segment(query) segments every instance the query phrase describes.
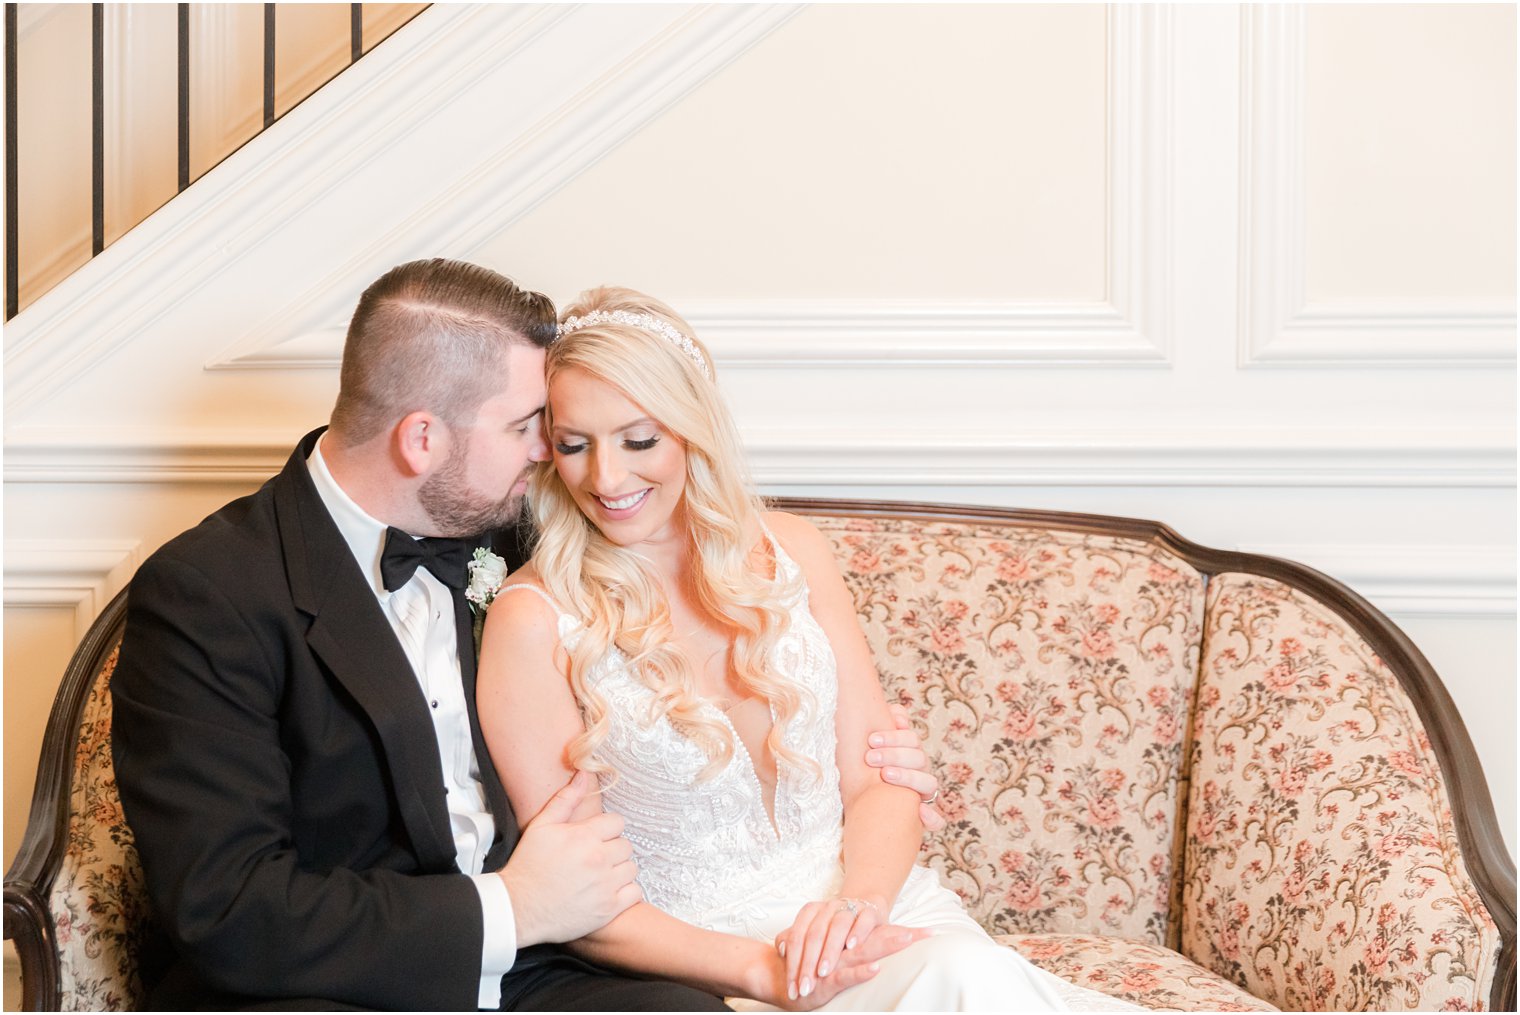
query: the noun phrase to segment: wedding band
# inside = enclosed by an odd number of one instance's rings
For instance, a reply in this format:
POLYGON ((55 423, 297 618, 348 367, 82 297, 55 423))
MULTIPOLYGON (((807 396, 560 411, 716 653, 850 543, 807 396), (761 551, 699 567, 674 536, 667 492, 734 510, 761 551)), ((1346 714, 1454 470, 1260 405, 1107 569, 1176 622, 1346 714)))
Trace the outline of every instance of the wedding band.
POLYGON ((934 793, 930 798, 921 800, 922 804, 926 806, 932 805, 936 802, 940 795, 940 790, 938 786, 934 793))
POLYGON ((850 898, 841 898, 839 901, 843 904, 844 908, 852 914, 858 911, 858 905, 854 899, 850 898))

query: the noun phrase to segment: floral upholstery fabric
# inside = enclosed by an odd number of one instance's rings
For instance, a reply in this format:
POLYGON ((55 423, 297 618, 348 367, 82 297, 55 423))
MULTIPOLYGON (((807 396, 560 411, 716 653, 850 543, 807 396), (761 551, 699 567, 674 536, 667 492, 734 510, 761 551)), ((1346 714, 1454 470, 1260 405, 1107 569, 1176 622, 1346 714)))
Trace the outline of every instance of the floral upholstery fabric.
POLYGON ((1413 705, 1396 678, 1337 614, 1296 589, 1261 577, 1224 573, 1211 581, 1193 751, 1191 796, 1187 823, 1182 952, 1284 1010, 1473 1010, 1486 1006, 1499 953, 1498 934, 1462 864, 1438 763, 1413 705))
POLYGON ((1243 991, 1235 985, 1169 949, 1113 937, 1064 934, 1000 935, 997 940, 1018 950, 1034 964, 1069 981, 1152 1010, 1237 1012, 1278 1010, 1271 1005, 1243 991))
POLYGON ((811 519, 833 543, 890 698, 908 705, 942 784, 940 807, 950 825, 927 841, 923 857, 964 900, 971 914, 993 933, 1069 932, 1110 935, 1168 945, 1183 739, 1201 639, 1204 582, 1192 566, 1142 540, 999 525, 817 516, 811 519))
POLYGON ((108 687, 119 653, 113 650, 95 681, 83 711, 74 764, 68 839, 61 869, 52 888, 49 904, 55 920, 60 964, 60 990, 65 1011, 115 1011, 139 1008, 144 998, 137 964, 149 920, 149 910, 141 869, 117 793, 110 745, 111 703, 108 687))

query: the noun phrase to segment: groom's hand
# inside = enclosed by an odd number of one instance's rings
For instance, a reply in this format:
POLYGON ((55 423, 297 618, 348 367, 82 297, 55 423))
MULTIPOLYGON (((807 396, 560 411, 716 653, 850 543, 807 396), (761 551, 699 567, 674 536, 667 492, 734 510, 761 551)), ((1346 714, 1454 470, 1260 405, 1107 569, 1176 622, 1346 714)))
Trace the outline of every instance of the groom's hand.
POLYGON ((575 810, 596 782, 594 776, 581 771, 550 799, 526 827, 506 866, 500 872, 511 898, 519 949, 537 943, 570 941, 597 930, 642 898, 630 844, 621 836, 624 820, 617 814, 601 813, 579 820, 571 820, 575 810))
POLYGON ((880 770, 882 779, 892 785, 904 786, 919 794, 921 801, 919 815, 925 830, 932 832, 942 829, 947 821, 932 805, 939 795, 939 780, 929 769, 929 762, 913 729, 908 711, 900 704, 892 703, 888 706, 896 728, 892 730, 876 731, 869 735, 866 763, 880 770))

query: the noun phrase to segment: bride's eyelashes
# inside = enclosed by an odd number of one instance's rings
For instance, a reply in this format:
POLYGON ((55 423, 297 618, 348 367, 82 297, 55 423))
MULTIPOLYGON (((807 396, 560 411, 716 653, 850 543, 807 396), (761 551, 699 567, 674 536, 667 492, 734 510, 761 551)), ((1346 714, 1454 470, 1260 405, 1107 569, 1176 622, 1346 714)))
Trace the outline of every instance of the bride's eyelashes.
MULTIPOLYGON (((644 451, 652 449, 660 441, 660 436, 657 434, 644 439, 635 439, 629 438, 622 441, 623 448, 632 451, 644 451)), ((568 456, 580 453, 588 446, 586 443, 572 444, 564 442, 556 442, 554 446, 557 453, 568 456)))

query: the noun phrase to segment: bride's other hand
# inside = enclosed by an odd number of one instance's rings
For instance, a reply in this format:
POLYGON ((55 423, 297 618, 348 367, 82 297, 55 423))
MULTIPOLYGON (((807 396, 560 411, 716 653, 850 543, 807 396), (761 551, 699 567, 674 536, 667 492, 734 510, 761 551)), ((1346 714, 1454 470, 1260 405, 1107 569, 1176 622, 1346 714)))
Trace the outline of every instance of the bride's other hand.
MULTIPOLYGON (((785 991, 777 991, 784 996, 773 998, 771 1002, 786 1010, 807 1011, 822 1007, 843 991, 871 979, 880 971, 880 960, 931 934, 929 930, 888 924, 876 924, 870 933, 842 953, 835 968, 817 980, 808 996, 785 996, 785 991)), ((785 936, 777 939, 778 951, 783 947, 785 936)), ((784 968, 778 961, 778 968, 784 973, 784 968)))
POLYGON ((889 731, 874 731, 868 738, 867 765, 880 769, 884 782, 909 788, 920 795, 919 817, 925 829, 931 832, 941 830, 947 822, 933 805, 938 796, 939 786, 937 777, 930 771, 928 759, 914 730, 907 709, 898 703, 889 703, 888 708, 896 727, 889 731))
POLYGON ((789 998, 808 998, 820 983, 840 967, 842 953, 865 941, 880 922, 881 899, 868 900, 835 897, 806 904, 799 913, 792 927, 777 937, 777 948, 786 961, 786 979, 789 998))

